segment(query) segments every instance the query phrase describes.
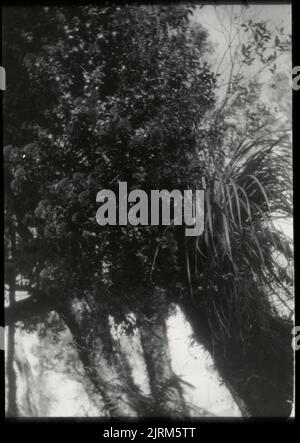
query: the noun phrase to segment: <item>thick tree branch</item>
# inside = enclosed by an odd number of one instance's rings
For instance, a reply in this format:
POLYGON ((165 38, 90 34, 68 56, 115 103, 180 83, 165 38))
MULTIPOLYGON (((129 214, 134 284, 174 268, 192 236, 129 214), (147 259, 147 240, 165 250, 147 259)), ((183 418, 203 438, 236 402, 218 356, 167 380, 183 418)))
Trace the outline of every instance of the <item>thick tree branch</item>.
POLYGON ((272 312, 265 314, 264 322, 254 322, 248 335, 247 340, 243 340, 236 330, 233 322, 232 322, 229 336, 212 340, 212 334, 211 327, 208 321, 208 315, 206 310, 193 304, 188 300, 181 300, 180 305, 193 330, 195 337, 210 353, 213 357, 216 368, 238 404, 243 414, 258 417, 264 416, 271 417, 275 416, 288 417, 291 412, 293 396, 293 352, 290 342, 292 322, 273 316, 272 312))
POLYGON ((41 291, 39 297, 36 296, 36 290, 34 294, 25 299, 17 302, 12 306, 5 308, 5 326, 11 325, 19 321, 23 321, 28 319, 36 315, 45 314, 55 309, 55 304, 53 298, 49 296, 41 291))

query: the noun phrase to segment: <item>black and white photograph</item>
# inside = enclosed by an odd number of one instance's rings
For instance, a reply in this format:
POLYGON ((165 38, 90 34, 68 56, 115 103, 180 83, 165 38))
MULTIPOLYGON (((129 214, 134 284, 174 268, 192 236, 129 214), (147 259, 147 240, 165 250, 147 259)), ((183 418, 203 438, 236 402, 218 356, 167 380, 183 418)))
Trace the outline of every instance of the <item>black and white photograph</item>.
MULTIPOLYGON (((216 421, 224 419, 235 421, 266 418, 292 420, 295 416, 295 354, 300 345, 300 327, 295 326, 294 301, 293 164, 292 96, 300 87, 300 67, 292 67, 292 5, 288 3, 102 3, 8 5, 2 6, 2 43, 1 86, 3 129, 4 219, 4 324, 1 330, 5 361, 5 419, 142 419, 216 421)), ((108 427, 109 437, 123 437, 116 431, 108 427)), ((180 436, 174 430, 157 437, 180 436)))

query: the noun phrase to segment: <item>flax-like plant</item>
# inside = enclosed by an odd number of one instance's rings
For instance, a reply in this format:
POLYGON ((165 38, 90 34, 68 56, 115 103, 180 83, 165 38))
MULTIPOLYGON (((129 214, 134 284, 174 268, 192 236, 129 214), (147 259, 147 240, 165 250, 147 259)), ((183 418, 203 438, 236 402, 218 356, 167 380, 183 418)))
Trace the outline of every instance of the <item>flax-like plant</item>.
POLYGON ((276 307, 270 303, 270 297, 275 295, 282 305, 291 312, 291 293, 293 280, 291 273, 292 248, 290 239, 284 235, 276 220, 292 216, 291 150, 288 135, 277 139, 265 138, 243 143, 221 163, 214 160, 214 156, 210 156, 210 173, 206 176, 205 209, 205 230, 203 236, 189 244, 187 259, 187 274, 196 302, 207 304, 209 313, 213 309, 219 331, 229 333, 230 316, 236 314, 240 328, 240 333, 249 326, 248 318, 262 314, 264 309, 269 310, 276 307), (230 303, 231 309, 224 310, 224 305, 230 303))
POLYGON ((292 197, 290 139, 286 137, 277 139, 266 136, 260 139, 244 141, 237 149, 225 154, 221 162, 217 148, 207 151, 208 158, 204 160, 205 210, 205 226, 203 236, 185 240, 186 275, 190 291, 179 302, 191 325, 195 337, 211 354, 216 368, 239 406, 243 416, 289 416, 293 393, 293 354, 290 342, 292 327, 291 317, 293 312, 292 291, 293 287, 292 264, 293 253, 291 241, 280 228, 276 218, 291 217, 292 197))

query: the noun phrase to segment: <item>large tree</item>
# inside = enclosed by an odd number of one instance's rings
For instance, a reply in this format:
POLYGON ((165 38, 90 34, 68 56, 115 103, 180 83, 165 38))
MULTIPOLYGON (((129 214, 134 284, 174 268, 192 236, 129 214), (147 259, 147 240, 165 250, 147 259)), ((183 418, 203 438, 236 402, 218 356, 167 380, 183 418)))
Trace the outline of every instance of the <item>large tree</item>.
POLYGON ((242 409, 252 415, 288 415, 292 391, 292 353, 289 346, 290 324, 273 312, 266 285, 288 277, 282 269, 280 279, 273 251, 278 250, 291 256, 285 241, 268 224, 269 213, 290 208, 284 201, 287 190, 281 186, 286 170, 281 158, 272 153, 276 140, 258 145, 254 140, 239 144, 234 152, 224 152, 223 119, 215 119, 209 130, 202 128, 201 123, 207 111, 213 108, 216 79, 205 61, 206 35, 202 28, 190 26, 189 16, 193 9, 185 6, 164 7, 110 6, 103 8, 90 6, 77 8, 6 8, 4 23, 4 58, 7 71, 7 91, 4 102, 5 146, 6 224, 17 232, 18 239, 14 257, 7 256, 7 268, 28 280, 30 297, 7 309, 6 324, 25 319, 30 326, 34 314, 55 310, 69 327, 88 376, 100 393, 111 415, 187 415, 181 387, 171 368, 165 321, 174 302, 182 308, 191 324, 198 340, 211 352, 217 368, 242 409), (129 189, 198 189, 206 186, 206 228, 203 236, 196 239, 185 237, 183 228, 178 226, 98 226, 95 217, 97 191, 107 188, 118 191, 118 181, 126 181, 129 189), (134 383, 129 365, 121 349, 110 333, 109 316, 128 327, 128 315, 133 313, 136 319, 134 327, 139 328, 151 387, 152 399, 145 398, 134 383))

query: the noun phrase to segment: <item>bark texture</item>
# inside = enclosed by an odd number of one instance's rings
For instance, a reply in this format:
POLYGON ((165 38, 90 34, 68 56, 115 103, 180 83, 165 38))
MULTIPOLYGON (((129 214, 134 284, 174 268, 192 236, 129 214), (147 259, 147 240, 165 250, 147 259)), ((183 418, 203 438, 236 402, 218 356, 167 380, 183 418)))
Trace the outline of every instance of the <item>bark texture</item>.
POLYGON ((130 367, 120 348, 119 343, 112 338, 108 317, 90 300, 80 300, 72 299, 59 308, 59 312, 72 334, 74 340, 81 360, 83 364, 88 377, 101 395, 108 411, 109 415, 114 417, 127 416, 137 417, 144 414, 147 407, 147 402, 135 384, 133 380, 130 367))
POLYGON ((41 291, 38 291, 40 293, 40 297, 37 296, 37 291, 34 294, 22 300, 15 303, 15 304, 5 308, 5 326, 9 326, 19 321, 24 321, 26 320, 42 314, 46 314, 53 310, 56 310, 56 305, 54 299, 50 297, 46 294, 41 291))
POLYGON ((157 416, 163 416, 184 417, 189 415, 188 409, 183 396, 183 390, 177 375, 173 371, 171 363, 171 358, 167 334, 166 317, 166 313, 163 307, 156 313, 154 309, 158 302, 159 294, 155 293, 153 306, 145 309, 143 314, 138 316, 139 331, 146 365, 148 374, 150 387, 154 403, 153 414, 157 416))
POLYGON ((242 337, 233 323, 228 324, 226 333, 218 336, 213 334, 212 327, 213 319, 208 317, 207 311, 192 304, 190 299, 179 304, 191 325, 196 338, 200 344, 203 344, 213 357, 215 366, 240 408, 243 416, 263 417, 289 417, 292 408, 293 394, 293 350, 291 346, 291 338, 292 322, 273 316, 271 312, 264 315, 263 322, 259 318, 249 325, 249 333, 246 337, 242 337))
MULTIPOLYGON (((7 354, 6 370, 7 376, 8 388, 7 405, 6 416, 10 417, 14 417, 18 416, 17 397, 17 386, 16 373, 14 365, 15 359, 15 325, 13 322, 8 329, 7 354)), ((9 297, 10 307, 13 308, 15 304, 15 293, 14 282, 12 282, 10 286, 9 297)))
POLYGON ((80 300, 75 298, 69 299, 67 297, 58 303, 54 297, 40 291, 34 291, 34 295, 5 309, 5 320, 6 326, 11 325, 18 321, 27 320, 32 317, 53 311, 57 312, 71 332, 80 359, 88 377, 101 397, 110 416, 132 416, 147 415, 148 402, 134 383, 128 362, 122 351, 118 342, 112 338, 108 317, 101 310, 93 301, 92 296, 90 300, 80 300))
MULTIPOLYGON (((8 331, 7 356, 6 370, 7 376, 8 387, 7 406, 6 415, 9 417, 14 417, 18 416, 17 397, 17 384, 16 373, 14 365, 15 361, 15 325, 14 323, 9 326, 8 331)), ((16 302, 15 296, 16 288, 16 271, 14 266, 12 270, 9 274, 9 306, 14 309, 16 302)), ((12 225, 10 227, 10 244, 11 254, 13 258, 16 256, 16 236, 15 231, 12 225)))

